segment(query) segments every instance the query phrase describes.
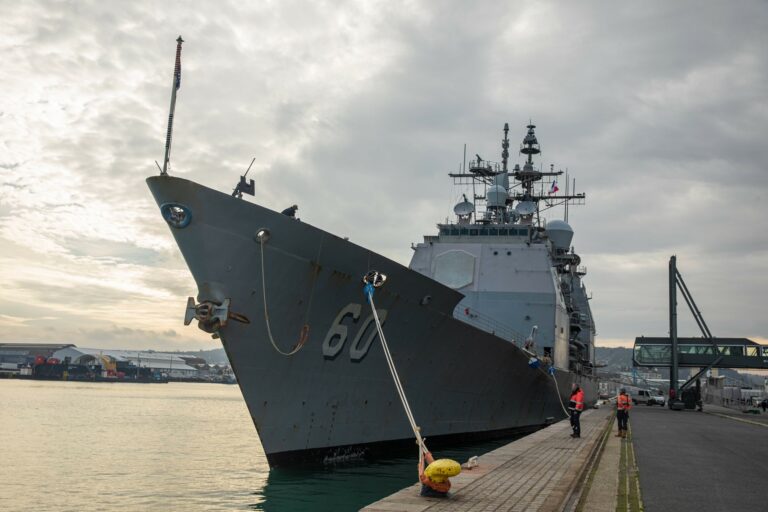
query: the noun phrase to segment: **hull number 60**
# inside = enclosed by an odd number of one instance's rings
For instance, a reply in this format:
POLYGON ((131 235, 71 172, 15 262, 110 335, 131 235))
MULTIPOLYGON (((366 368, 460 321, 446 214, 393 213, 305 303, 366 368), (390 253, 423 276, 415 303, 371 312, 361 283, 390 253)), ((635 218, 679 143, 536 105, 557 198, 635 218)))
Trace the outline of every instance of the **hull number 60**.
MULTIPOLYGON (((362 309, 361 304, 351 303, 340 310, 325 337, 322 346, 323 356, 329 359, 335 359, 343 349, 349 334, 349 329, 358 323, 362 309)), ((350 361, 360 361, 367 355, 374 340, 378 335, 373 315, 371 312, 360 325, 349 347, 350 361)), ((386 320, 387 310, 377 309, 377 313, 382 326, 386 320)))

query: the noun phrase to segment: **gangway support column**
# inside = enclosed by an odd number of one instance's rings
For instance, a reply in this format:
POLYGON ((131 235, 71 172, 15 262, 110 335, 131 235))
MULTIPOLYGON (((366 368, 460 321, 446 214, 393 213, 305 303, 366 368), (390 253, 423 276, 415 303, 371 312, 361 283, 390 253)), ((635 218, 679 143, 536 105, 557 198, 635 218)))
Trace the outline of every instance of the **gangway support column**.
POLYGON ((670 396, 669 405, 672 406, 672 402, 680 399, 678 396, 678 362, 677 329, 677 285, 676 278, 677 274, 676 263, 676 255, 670 257, 669 268, 669 315, 670 325, 669 332, 671 344, 670 388, 670 396))

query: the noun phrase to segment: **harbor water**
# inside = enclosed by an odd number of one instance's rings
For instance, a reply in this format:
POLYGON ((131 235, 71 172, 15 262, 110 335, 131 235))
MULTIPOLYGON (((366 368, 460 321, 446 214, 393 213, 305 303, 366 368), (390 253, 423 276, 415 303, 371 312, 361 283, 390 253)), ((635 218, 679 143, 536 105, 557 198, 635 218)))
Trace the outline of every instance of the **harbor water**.
MULTIPOLYGON (((237 385, 185 383, 155 384, 56 382, 58 381, 0 380, 0 511, 46 510, 67 511, 106 510, 219 510, 336 511, 355 510, 416 481, 416 449, 412 457, 404 456, 326 466, 270 469, 237 385)), ((465 460, 470 456, 485 453, 510 440, 502 440, 441 450, 435 455, 465 460)))

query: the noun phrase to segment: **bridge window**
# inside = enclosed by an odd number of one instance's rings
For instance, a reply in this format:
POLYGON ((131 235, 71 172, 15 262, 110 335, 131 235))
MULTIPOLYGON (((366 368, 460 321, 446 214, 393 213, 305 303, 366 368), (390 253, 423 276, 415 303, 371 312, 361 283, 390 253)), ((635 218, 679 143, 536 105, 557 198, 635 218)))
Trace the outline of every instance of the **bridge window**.
POLYGON ((642 345, 635 347, 635 357, 638 362, 642 364, 657 364, 661 365, 670 363, 671 357, 671 350, 669 345, 642 345))
POLYGON ((745 347, 746 351, 746 355, 750 357, 758 357, 759 355, 759 347, 755 346, 747 346, 745 347))
POLYGON ((450 235, 450 229, 448 228, 441 228, 440 231, 440 235, 450 235))
POLYGON ((768 347, 762 347, 762 352, 763 356, 768 357, 768 347))
POLYGON ((719 346, 719 353, 723 355, 734 356, 743 356, 743 347, 739 346, 719 346))
POLYGON ((469 235, 472 236, 477 236, 478 234, 478 229, 470 229, 469 231, 469 235))
POLYGON ((509 232, 509 230, 505 228, 503 229, 499 229, 498 233, 500 237, 501 236, 508 236, 509 232))

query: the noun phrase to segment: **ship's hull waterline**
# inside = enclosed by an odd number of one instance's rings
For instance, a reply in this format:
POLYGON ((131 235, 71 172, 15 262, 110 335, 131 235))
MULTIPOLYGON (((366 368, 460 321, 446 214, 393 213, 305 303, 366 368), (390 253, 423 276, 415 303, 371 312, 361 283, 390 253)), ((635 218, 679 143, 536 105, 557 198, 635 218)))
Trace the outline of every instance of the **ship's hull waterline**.
POLYGON ((199 302, 231 300, 231 310, 245 316, 251 323, 230 321, 218 331, 271 465, 290 461, 359 453, 412 439, 412 433, 396 391, 362 291, 361 277, 372 268, 388 275, 387 283, 375 293, 376 306, 384 320, 384 332, 417 422, 428 439, 484 438, 531 430, 564 417, 561 400, 566 401, 572 381, 584 387, 588 403, 594 400, 596 388, 594 379, 558 370, 554 379, 543 370, 528 367, 528 357, 517 345, 455 319, 452 313, 462 294, 369 250, 297 220, 181 178, 157 175, 146 180, 158 205, 179 204, 192 215, 188 226, 170 228, 197 284, 199 302), (306 333, 306 344, 293 356, 283 356, 274 349, 267 334, 262 287, 264 277, 271 330, 276 345, 287 353, 306 333), (265 275, 261 276, 261 247, 255 233, 266 228, 270 236, 263 246, 265 275))

